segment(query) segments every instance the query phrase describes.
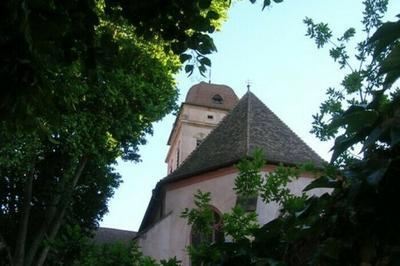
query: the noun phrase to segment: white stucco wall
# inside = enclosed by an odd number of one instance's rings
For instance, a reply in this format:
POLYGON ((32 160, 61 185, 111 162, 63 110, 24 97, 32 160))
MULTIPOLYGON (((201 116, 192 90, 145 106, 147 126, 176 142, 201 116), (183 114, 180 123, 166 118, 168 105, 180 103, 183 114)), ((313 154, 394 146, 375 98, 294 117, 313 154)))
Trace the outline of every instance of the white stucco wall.
POLYGON ((146 255, 150 256, 155 259, 158 260, 174 257, 175 250, 171 250, 171 234, 166 233, 169 232, 172 219, 172 215, 167 215, 164 219, 157 223, 148 231, 141 235, 138 239, 138 243, 141 248, 142 252, 146 255))
POLYGON ((186 252, 186 248, 190 243, 190 233, 191 229, 186 220, 180 217, 181 214, 185 208, 194 208, 193 198, 194 194, 199 190, 206 192, 211 192, 212 199, 211 204, 223 213, 228 211, 236 204, 236 196, 233 189, 236 173, 221 176, 216 178, 205 180, 199 183, 190 184, 186 186, 177 188, 167 191, 165 201, 165 213, 172 213, 142 236, 139 240, 139 245, 141 246, 143 253, 157 259, 166 259, 175 256, 182 261, 182 265, 189 265, 189 258, 186 252))
MULTIPOLYGON (((190 183, 174 187, 167 191, 165 201, 165 213, 170 213, 167 217, 162 220, 140 238, 139 243, 144 254, 159 260, 176 256, 181 261, 183 266, 190 265, 188 256, 186 252, 186 246, 190 245, 190 232, 191 228, 187 225, 187 221, 179 216, 185 208, 194 208, 193 196, 198 190, 211 193, 211 204, 215 207, 222 213, 229 212, 236 203, 236 195, 233 189, 234 185, 234 181, 237 173, 228 173, 214 178, 206 179, 197 183, 190 183)), ((279 214, 279 206, 275 203, 266 204, 259 198, 257 202, 257 208, 258 220, 261 225, 266 223, 276 218, 279 214)), ((293 193, 299 195, 304 187, 314 179, 305 177, 302 177, 288 185, 288 186, 293 193)), ((315 189, 309 193, 316 195, 320 195, 328 190, 315 189)))
MULTIPOLYGON (((276 202, 272 202, 267 204, 259 197, 257 200, 257 206, 256 211, 258 215, 258 222, 262 225, 267 223, 278 217, 280 212, 280 206, 276 202)), ((293 194, 300 196, 304 188, 314 180, 313 178, 305 177, 301 177, 288 184, 288 187, 293 194)), ((332 191, 328 189, 314 189, 306 193, 310 196, 312 195, 319 196, 327 192, 332 191)))
POLYGON ((170 147, 166 160, 168 167, 168 173, 176 169, 178 165, 183 162, 196 147, 196 139, 199 134, 203 134, 205 138, 218 124, 229 111, 224 110, 187 104, 183 104, 178 121, 175 126, 171 140, 170 147), (177 156, 179 149, 179 163, 177 156), (210 115, 213 118, 209 118, 210 115))

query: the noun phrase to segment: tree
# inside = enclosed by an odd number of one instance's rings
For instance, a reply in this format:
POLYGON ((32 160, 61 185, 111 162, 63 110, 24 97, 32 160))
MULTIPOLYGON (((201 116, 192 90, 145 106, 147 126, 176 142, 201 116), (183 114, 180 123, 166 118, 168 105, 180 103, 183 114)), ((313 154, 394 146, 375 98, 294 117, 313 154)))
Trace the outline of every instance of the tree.
POLYGON ((208 33, 215 31, 224 15, 229 4, 224 1, 165 1, 161 3, 149 1, 138 4, 131 1, 68 1, 60 2, 40 1, 2 1, 1 6, 1 63, 0 74, 2 81, 0 100, 0 247, 2 265, 43 265, 60 229, 68 225, 79 225, 87 231, 96 227, 98 221, 107 210, 106 202, 120 182, 120 176, 111 168, 118 156, 128 160, 138 161, 137 146, 145 143, 144 135, 152 132, 151 123, 160 119, 174 109, 177 92, 173 76, 180 68, 179 54, 189 49, 195 51, 201 68, 209 62, 203 56, 216 50, 208 33))

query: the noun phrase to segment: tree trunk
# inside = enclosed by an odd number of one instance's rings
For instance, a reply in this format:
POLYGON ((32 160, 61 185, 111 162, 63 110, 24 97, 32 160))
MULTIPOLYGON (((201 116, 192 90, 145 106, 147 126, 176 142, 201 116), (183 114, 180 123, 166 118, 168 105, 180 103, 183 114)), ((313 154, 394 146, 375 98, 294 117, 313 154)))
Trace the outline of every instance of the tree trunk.
POLYGON ((16 243, 14 257, 13 262, 14 260, 13 266, 24 266, 25 250, 26 238, 28 230, 29 220, 31 208, 32 191, 34 172, 36 170, 32 169, 31 173, 28 174, 24 189, 24 196, 23 203, 19 225, 18 236, 17 234, 16 243))
POLYGON ((0 245, 0 249, 3 248, 6 250, 7 258, 10 265, 13 265, 13 259, 10 249, 9 245, 6 243, 5 239, 0 232, 0 244, 4 245, 3 246, 2 248, 0 245))
MULTIPOLYGON (((64 204, 64 207, 63 205, 62 209, 54 220, 55 220, 52 225, 50 229, 48 234, 48 238, 50 241, 54 240, 62 223, 65 213, 69 204, 64 204)), ((47 257, 50 247, 49 245, 46 245, 43 249, 40 255, 36 264, 38 266, 42 266, 44 263, 47 257)))
POLYGON ((65 186, 66 192, 64 198, 60 195, 55 196, 48 213, 45 218, 47 218, 43 224, 41 228, 34 239, 32 243, 27 256, 25 265, 32 265, 35 258, 37 256, 37 261, 36 265, 42 265, 46 258, 50 247, 44 247, 42 251, 39 255, 38 252, 39 248, 45 237, 50 241, 54 239, 61 225, 64 215, 72 197, 76 185, 87 163, 88 159, 85 155, 80 161, 78 166, 76 170, 71 183, 69 186, 65 186))

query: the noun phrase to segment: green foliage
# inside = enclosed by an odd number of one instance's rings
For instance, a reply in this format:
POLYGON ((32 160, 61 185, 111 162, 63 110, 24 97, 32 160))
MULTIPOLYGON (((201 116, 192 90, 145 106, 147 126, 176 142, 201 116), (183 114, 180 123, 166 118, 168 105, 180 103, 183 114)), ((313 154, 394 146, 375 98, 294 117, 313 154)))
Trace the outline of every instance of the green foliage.
POLYGON ((253 212, 245 212, 241 207, 235 206, 230 213, 223 214, 223 232, 230 237, 231 237, 234 242, 239 242, 247 239, 252 237, 252 232, 259 227, 257 220, 257 215, 253 212))
MULTIPOLYGON (((209 35, 217 28, 225 17, 229 4, 225 1, 172 1, 160 4, 154 1, 139 3, 128 1, 97 1, 89 0, 60 2, 39 0, 35 1, 1 1, 0 75, 2 82, 0 98, 0 239, 2 248, 1 259, 12 265, 42 265, 49 253, 58 254, 58 233, 76 225, 85 231, 97 227, 97 223, 107 211, 107 201, 121 181, 120 176, 112 169, 117 157, 133 161, 139 161, 138 146, 145 143, 145 134, 152 134, 152 124, 176 108, 175 102, 178 94, 174 79, 181 66, 179 55, 189 49, 202 55, 198 59, 203 70, 211 63, 205 56, 216 49, 209 35)), ((73 239, 74 234, 63 234, 73 239)))
POLYGON ((188 224, 192 225, 192 230, 202 235, 201 242, 207 242, 207 241, 212 233, 213 227, 212 229, 214 218, 213 211, 210 205, 211 197, 211 193, 198 190, 194 196, 194 200, 195 208, 191 209, 185 208, 181 215, 182 218, 186 218, 188 220, 188 224))
POLYGON ((202 265, 204 261, 215 262, 219 260, 220 254, 218 250, 211 247, 216 243, 212 242, 213 229, 214 223, 214 213, 212 208, 210 204, 211 198, 211 194, 208 192, 203 192, 198 190, 194 197, 194 202, 195 208, 191 209, 186 208, 181 215, 182 218, 187 218, 188 224, 192 226, 192 234, 197 236, 197 243, 188 247, 187 250, 190 256, 193 265, 202 265))
POLYGON ((130 265, 133 266, 177 266, 181 265, 179 259, 178 261, 175 257, 167 260, 162 260, 159 262, 157 262, 153 259, 147 256, 144 256, 142 252, 140 250, 137 244, 134 243, 131 247, 131 257, 132 257, 130 265))
POLYGON ((118 265, 125 266, 132 265, 135 260, 134 251, 136 247, 133 243, 127 243, 117 242, 110 244, 95 244, 93 241, 91 232, 87 232, 77 225, 72 226, 65 226, 56 239, 48 244, 53 247, 52 251, 49 255, 46 264, 55 266, 60 265, 67 265, 76 266, 80 265, 89 266, 95 265, 106 266, 118 265))
POLYGON ((133 262, 131 251, 133 245, 129 245, 118 242, 114 244, 105 244, 98 246, 94 245, 90 251, 85 255, 82 262, 77 265, 92 266, 90 265, 109 266, 116 265, 127 266, 131 266, 133 262))
POLYGON ((80 227, 75 225, 76 226, 67 226, 61 231, 59 236, 56 240, 49 244, 53 246, 53 252, 50 253, 47 261, 47 265, 67 265, 76 266, 80 265, 85 266, 91 266, 95 265, 104 266, 112 266, 116 265, 127 266, 177 266, 181 264, 175 257, 168 260, 162 260, 158 262, 151 258, 143 255, 138 246, 135 242, 131 242, 127 243, 119 242, 103 244, 97 244, 93 242, 92 233, 83 231, 80 227))
POLYGON ((315 44, 316 43, 318 48, 322 47, 329 41, 332 36, 332 33, 328 26, 328 24, 322 23, 317 23, 319 24, 314 23, 312 19, 310 18, 305 18, 303 22, 308 26, 307 33, 306 35, 315 40, 315 44))
MULTIPOLYGON (((363 109, 369 100, 371 101, 375 93, 388 82, 383 80, 382 70, 378 70, 384 68, 383 60, 385 52, 379 47, 388 47, 383 44, 377 44, 376 49, 380 49, 382 53, 374 52, 372 44, 374 37, 369 36, 382 24, 381 20, 386 10, 388 0, 370 1, 363 1, 365 7, 363 14, 363 31, 366 36, 366 40, 358 43, 354 57, 358 62, 358 67, 352 66, 352 60, 347 48, 347 46, 356 33, 355 28, 350 28, 344 32, 344 34, 335 41, 332 32, 327 24, 322 23, 316 24, 308 17, 304 21, 307 26, 307 35, 317 43, 317 47, 321 48, 327 45, 331 46, 329 53, 332 58, 338 63, 341 69, 347 68, 350 72, 346 75, 341 83, 342 89, 330 88, 327 91, 328 99, 321 104, 320 112, 313 116, 314 120, 311 132, 324 141, 335 138, 337 145, 342 147, 340 153, 335 153, 332 159, 339 165, 349 160, 353 160, 360 157, 353 153, 355 145, 348 145, 348 137, 358 138, 352 135, 353 128, 347 128, 347 124, 343 123, 344 116, 348 119, 358 119, 359 115, 361 119, 358 123, 373 123, 374 112, 365 112, 356 114, 352 113, 351 108, 345 112, 345 110, 351 106, 358 106, 363 109), (336 135, 344 130, 345 134, 338 138, 336 135)), ((387 27, 387 22, 375 35, 379 33, 381 30, 387 27)), ((356 123, 350 123, 354 127, 356 123)))
POLYGON ((260 174, 261 169, 265 165, 265 161, 263 151, 257 149, 253 155, 253 160, 244 160, 238 163, 236 167, 239 171, 239 174, 235 180, 235 186, 234 188, 238 194, 245 197, 249 197, 257 195, 259 189, 262 184, 262 178, 260 174))
POLYGON ((300 208, 305 197, 305 195, 298 196, 292 195, 286 185, 298 178, 300 172, 300 168, 292 167, 285 167, 280 165, 272 172, 267 173, 264 177, 260 173, 265 163, 265 157, 263 151, 257 148, 253 153, 252 160, 242 160, 237 166, 239 173, 235 180, 235 186, 234 188, 238 196, 246 198, 259 196, 267 203, 276 201, 275 202, 280 202, 284 212, 288 211, 293 212, 300 208))

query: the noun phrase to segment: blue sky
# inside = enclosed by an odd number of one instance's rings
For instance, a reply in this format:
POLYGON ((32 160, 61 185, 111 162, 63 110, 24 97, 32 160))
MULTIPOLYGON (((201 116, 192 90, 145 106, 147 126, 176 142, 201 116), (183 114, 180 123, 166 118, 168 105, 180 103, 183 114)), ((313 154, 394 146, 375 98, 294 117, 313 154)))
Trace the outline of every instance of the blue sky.
MULTIPOLYGON (((261 11, 262 0, 253 5, 246 0, 235 3, 229 12, 229 18, 220 31, 212 36, 219 52, 209 57, 212 61, 211 82, 231 86, 240 98, 247 91, 246 84, 250 80, 252 92, 276 114, 299 136, 325 159, 329 160, 329 150, 333 143, 322 143, 310 134, 312 115, 318 111, 319 105, 325 98, 325 90, 330 87, 338 87, 346 71, 339 68, 329 56, 328 49, 317 49, 313 41, 305 36, 306 28, 302 21, 306 16, 311 18, 316 22, 327 22, 337 38, 349 27, 356 27, 356 39, 361 40, 364 35, 360 28, 363 8, 361 0, 288 0, 261 11)), ((139 227, 155 184, 167 174, 167 167, 164 161, 168 150, 167 141, 175 117, 169 114, 161 121, 154 124, 154 135, 147 137, 148 143, 140 148, 141 162, 136 164, 119 161, 116 169, 123 177, 124 181, 109 202, 109 212, 100 224, 102 226, 136 231, 139 227)), ((198 82, 209 80, 197 74, 188 77, 184 72, 176 76, 180 92, 179 103, 183 101, 189 88, 198 82)), ((390 0, 386 19, 393 20, 400 11, 398 0, 390 0)))

